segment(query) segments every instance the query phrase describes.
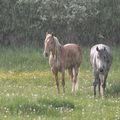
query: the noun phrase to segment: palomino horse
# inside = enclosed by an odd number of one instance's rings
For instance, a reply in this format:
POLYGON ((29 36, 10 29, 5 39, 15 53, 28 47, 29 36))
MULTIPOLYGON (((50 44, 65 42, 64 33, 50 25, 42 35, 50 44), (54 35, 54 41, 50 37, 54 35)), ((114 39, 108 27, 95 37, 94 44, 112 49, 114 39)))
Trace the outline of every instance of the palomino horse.
POLYGON ((57 37, 53 36, 53 34, 50 34, 46 33, 46 36, 44 44, 44 56, 49 57, 49 63, 51 67, 51 69, 54 75, 54 79, 56 80, 57 90, 58 88, 58 93, 60 92, 59 87, 58 72, 61 72, 62 74, 62 80, 63 92, 65 92, 65 79, 64 81, 65 74, 65 70, 68 69, 69 75, 72 82, 72 91, 75 95, 78 85, 77 83, 78 83, 77 79, 78 75, 79 67, 81 63, 82 57, 81 49, 79 45, 75 44, 71 44, 61 45, 58 40, 57 37))
POLYGON ((105 90, 106 85, 106 81, 110 67, 112 63, 112 54, 111 49, 106 45, 102 44, 98 44, 94 46, 91 49, 90 56, 90 60, 93 70, 94 82, 93 80, 94 92, 94 96, 96 96, 96 86, 98 85, 99 90, 99 94, 103 97, 105 90))

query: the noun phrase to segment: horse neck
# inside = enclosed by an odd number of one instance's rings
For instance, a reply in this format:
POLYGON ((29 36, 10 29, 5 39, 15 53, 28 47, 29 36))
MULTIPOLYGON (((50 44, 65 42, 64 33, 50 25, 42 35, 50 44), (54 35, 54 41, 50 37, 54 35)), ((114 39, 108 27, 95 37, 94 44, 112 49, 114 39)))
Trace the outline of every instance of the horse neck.
POLYGON ((55 52, 56 59, 59 59, 61 52, 61 45, 58 45, 57 47, 56 45, 55 52))
POLYGON ((55 53, 54 58, 57 63, 57 66, 60 66, 61 53, 61 50, 62 46, 58 41, 55 45, 55 53))

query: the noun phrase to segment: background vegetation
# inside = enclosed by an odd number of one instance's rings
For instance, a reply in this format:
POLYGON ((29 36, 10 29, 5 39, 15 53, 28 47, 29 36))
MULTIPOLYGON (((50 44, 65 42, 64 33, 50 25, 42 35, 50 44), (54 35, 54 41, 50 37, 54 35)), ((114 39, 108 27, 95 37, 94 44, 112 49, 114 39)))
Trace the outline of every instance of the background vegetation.
POLYGON ((55 33, 57 37, 61 40, 62 43, 73 42, 85 45, 91 45, 93 44, 102 42, 103 43, 112 44, 118 45, 120 42, 120 33, 119 35, 120 27, 120 1, 118 0, 71 0, 73 1, 67 0, 14 0, 0 0, 0 43, 6 45, 20 46, 23 45, 31 45, 36 47, 41 46, 43 46, 43 42, 45 35, 46 31, 53 32, 55 33))
POLYGON ((120 28, 120 0, 52 0, 0 0, 0 119, 3 120, 72 120, 120 120, 120 63, 119 65, 120 57, 120 33, 119 35, 120 28), (60 86, 61 92, 58 96, 56 89, 56 85, 48 64, 48 60, 43 57, 43 43, 46 31, 50 32, 54 32, 59 39, 61 43, 65 43, 72 42, 76 43, 81 44, 83 51, 83 61, 80 68, 79 77, 79 88, 76 96, 71 95, 71 83, 69 79, 68 73, 66 71, 66 93, 64 96, 62 93, 62 86, 60 86), (92 72, 89 61, 89 55, 90 47, 97 43, 105 43, 110 45, 113 51, 113 62, 107 81, 107 86, 106 95, 104 99, 102 99, 97 95, 96 99, 93 98, 92 77, 92 72))
MULTIPOLYGON (((78 77, 79 83, 79 88, 76 96, 71 95, 71 87, 72 85, 66 70, 66 79, 65 77, 66 87, 65 85, 66 92, 64 96, 62 90, 62 85, 60 84, 60 93, 58 96, 54 78, 50 70, 47 59, 43 58, 42 51, 30 48, 10 48, 0 47, 0 57, 1 55, 0 62, 0 119, 3 120, 74 120, 115 120, 119 120, 120 118, 120 68, 120 63, 119 65, 120 57, 120 48, 113 48, 113 53, 114 61, 111 68, 107 81, 107 86, 106 97, 103 99, 97 95, 96 99, 93 98, 92 76, 90 63, 89 62, 89 48, 83 48, 84 52, 83 58, 84 60, 80 67, 79 78, 78 77)), ((61 84, 61 75, 59 75, 59 79, 61 84)))

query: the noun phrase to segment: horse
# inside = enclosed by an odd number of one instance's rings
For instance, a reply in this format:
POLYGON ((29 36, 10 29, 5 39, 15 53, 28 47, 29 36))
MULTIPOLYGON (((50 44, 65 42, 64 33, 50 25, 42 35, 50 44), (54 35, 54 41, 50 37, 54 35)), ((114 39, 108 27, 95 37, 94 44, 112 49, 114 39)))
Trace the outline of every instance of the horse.
POLYGON ((93 79, 94 93, 94 98, 96 95, 96 87, 98 84, 99 95, 103 97, 104 97, 105 90, 106 86, 106 81, 108 74, 109 71, 112 63, 112 52, 109 46, 102 44, 96 44, 98 45, 94 45, 91 49, 90 54, 90 62, 92 66, 93 72, 94 81, 93 79))
POLYGON ((58 40, 58 38, 53 35, 53 32, 52 34, 46 33, 46 35, 44 43, 44 53, 43 53, 45 57, 49 57, 49 64, 51 68, 51 70, 54 76, 54 80, 55 78, 58 93, 60 93, 59 84, 58 76, 58 72, 60 72, 62 75, 62 79, 63 93, 65 93, 65 72, 67 69, 70 77, 71 82, 72 80, 72 93, 75 94, 76 94, 76 92, 78 88, 78 75, 79 69, 82 59, 82 51, 79 45, 71 43, 63 45, 62 46, 58 40))

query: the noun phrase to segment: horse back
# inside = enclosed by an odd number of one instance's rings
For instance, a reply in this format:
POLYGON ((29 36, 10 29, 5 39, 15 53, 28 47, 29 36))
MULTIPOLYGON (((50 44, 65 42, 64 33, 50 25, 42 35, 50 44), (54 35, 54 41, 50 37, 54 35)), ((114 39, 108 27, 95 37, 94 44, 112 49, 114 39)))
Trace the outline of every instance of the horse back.
POLYGON ((62 58, 64 59, 62 59, 67 68, 77 65, 78 65, 78 68, 80 66, 82 59, 82 51, 79 45, 75 44, 67 44, 63 46, 62 53, 62 58))

